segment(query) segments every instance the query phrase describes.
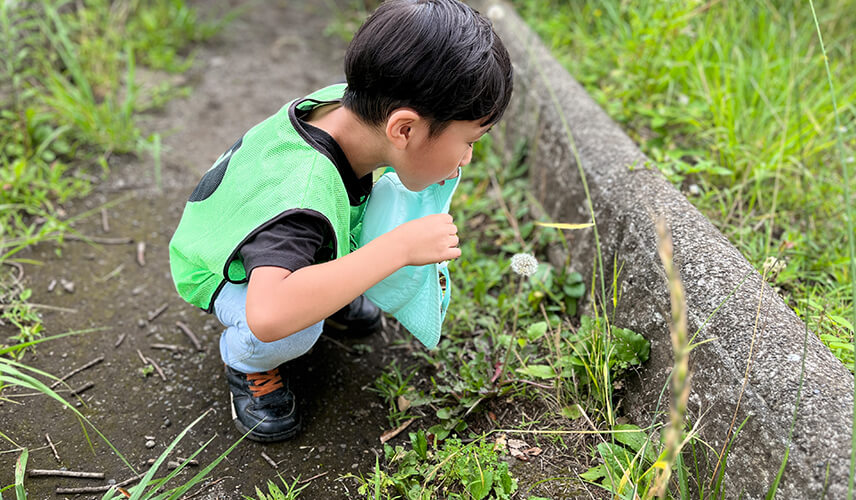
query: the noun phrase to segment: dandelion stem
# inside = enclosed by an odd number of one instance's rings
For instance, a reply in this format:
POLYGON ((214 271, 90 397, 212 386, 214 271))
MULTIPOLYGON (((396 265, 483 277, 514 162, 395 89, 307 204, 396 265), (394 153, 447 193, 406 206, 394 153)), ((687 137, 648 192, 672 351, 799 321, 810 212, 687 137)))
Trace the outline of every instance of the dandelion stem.
POLYGON ((519 278, 517 291, 515 295, 514 308, 514 315, 512 325, 512 332, 502 365, 501 364, 499 375, 497 379, 501 384, 505 374, 505 370, 509 361, 511 352, 513 350, 517 335, 517 325, 519 313, 519 302, 525 277, 521 274, 519 278))

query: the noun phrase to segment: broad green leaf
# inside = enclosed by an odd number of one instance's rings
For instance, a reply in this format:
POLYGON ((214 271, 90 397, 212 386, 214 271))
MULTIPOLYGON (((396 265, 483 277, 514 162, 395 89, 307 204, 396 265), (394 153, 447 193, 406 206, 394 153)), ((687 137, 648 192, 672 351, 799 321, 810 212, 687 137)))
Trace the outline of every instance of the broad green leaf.
MULTIPOLYGON (((630 448, 635 453, 639 452, 646 444, 648 437, 638 426, 627 424, 616 424, 612 429, 617 432, 613 433, 614 439, 630 448)), ((656 461, 655 442, 648 442, 645 452, 645 459, 650 463, 656 461)))
POLYGON ((526 333, 527 336, 530 341, 534 341, 542 337, 547 331, 547 322, 541 321, 533 324, 528 327, 526 333))
POLYGON ((516 371, 522 374, 538 378, 545 379, 555 378, 556 376, 555 372, 551 366, 547 365, 530 365, 517 369, 516 371))
POLYGON ((582 416, 582 412, 580 407, 577 403, 569 406, 562 408, 561 413, 564 417, 572 420, 576 420, 582 416))

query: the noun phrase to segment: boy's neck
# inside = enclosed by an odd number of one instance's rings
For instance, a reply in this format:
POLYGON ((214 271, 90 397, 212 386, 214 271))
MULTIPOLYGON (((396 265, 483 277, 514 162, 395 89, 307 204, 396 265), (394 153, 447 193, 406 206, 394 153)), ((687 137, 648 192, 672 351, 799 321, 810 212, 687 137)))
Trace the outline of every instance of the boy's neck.
POLYGON ((361 178, 378 168, 387 165, 383 158, 384 137, 375 130, 360 120, 350 111, 338 104, 330 104, 314 109, 308 117, 307 122, 329 134, 341 147, 357 177, 361 178))

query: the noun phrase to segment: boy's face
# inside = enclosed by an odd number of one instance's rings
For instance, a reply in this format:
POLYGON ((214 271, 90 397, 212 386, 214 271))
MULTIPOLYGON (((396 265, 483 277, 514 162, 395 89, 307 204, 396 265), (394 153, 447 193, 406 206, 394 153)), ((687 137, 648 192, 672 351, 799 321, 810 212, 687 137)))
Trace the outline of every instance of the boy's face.
POLYGON ((490 125, 486 126, 481 126, 482 120, 471 121, 453 121, 439 134, 430 139, 423 135, 423 139, 415 142, 395 169, 405 187, 412 191, 421 191, 432 184, 441 183, 448 179, 456 177, 458 168, 468 165, 472 158, 472 146, 490 129, 490 125))

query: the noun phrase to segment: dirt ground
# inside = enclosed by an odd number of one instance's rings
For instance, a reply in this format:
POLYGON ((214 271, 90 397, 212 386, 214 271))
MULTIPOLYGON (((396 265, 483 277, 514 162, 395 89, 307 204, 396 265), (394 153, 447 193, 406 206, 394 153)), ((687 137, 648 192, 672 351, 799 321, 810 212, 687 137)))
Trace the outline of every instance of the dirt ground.
MULTIPOLYGON (((341 67, 345 42, 322 34, 330 19, 330 3, 282 1, 246 2, 247 11, 214 39, 198 49, 195 67, 181 78, 193 89, 189 97, 172 101, 162 111, 145 117, 145 130, 163 135, 162 189, 156 188, 153 158, 112 157, 110 175, 93 194, 64 208, 71 216, 93 209, 93 215, 74 224, 79 234, 102 239, 98 245, 70 239, 59 249, 53 244, 40 245, 19 255, 43 264, 25 266, 25 284, 33 290, 32 303, 51 306, 41 309, 47 336, 80 329, 91 331, 42 344, 23 361, 60 377, 101 356, 103 361, 67 379, 71 388, 95 384, 80 395, 85 403, 78 408, 140 472, 195 418, 213 409, 185 438, 170 457, 187 456, 211 438, 213 442, 197 457, 201 466, 189 468, 193 475, 241 437, 231 422, 229 399, 217 346, 221 327, 215 318, 184 303, 175 292, 169 276, 167 246, 189 193, 213 161, 251 126, 278 110, 286 101, 343 78, 341 67), (143 376, 140 355, 152 358, 163 372, 143 376), (176 323, 181 322, 198 337, 202 347, 198 351, 176 323), (176 345, 179 350, 159 349, 156 344, 176 345)), ((341 475, 370 473, 382 448, 377 438, 387 429, 386 410, 379 397, 367 389, 392 360, 407 356, 406 350, 388 348, 397 334, 389 330, 365 339, 321 339, 312 352, 294 363, 293 380, 303 397, 304 432, 289 442, 273 444, 241 443, 211 474, 197 498, 241 498, 280 473, 286 478, 312 479, 301 498, 342 498, 354 495, 356 482, 341 475), (262 454, 278 464, 275 469, 262 454)), ((26 396, 18 389, 5 392, 16 403, 0 402, 0 429, 19 445, 30 449, 28 468, 104 472, 107 479, 26 478, 28 498, 86 497, 54 494, 56 487, 99 486, 135 475, 92 431, 93 453, 74 414, 46 396, 26 396), (46 443, 46 433, 57 448, 59 463, 46 443)), ((529 476, 529 483, 555 475, 573 475, 563 465, 569 458, 553 454, 551 463, 540 462, 514 474, 529 476)), ((0 486, 13 483, 16 454, 8 444, 0 449, 0 486)), ((571 488, 555 498, 576 497, 571 488)), ((0 328, 3 337, 14 333, 8 326, 0 328)), ((508 426, 518 418, 512 410, 508 426)), ((198 2, 203 12, 211 6, 198 2)))

